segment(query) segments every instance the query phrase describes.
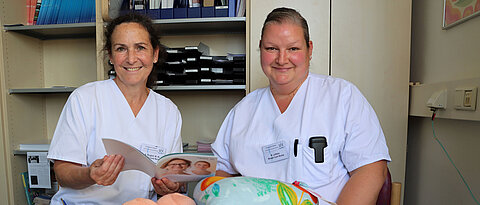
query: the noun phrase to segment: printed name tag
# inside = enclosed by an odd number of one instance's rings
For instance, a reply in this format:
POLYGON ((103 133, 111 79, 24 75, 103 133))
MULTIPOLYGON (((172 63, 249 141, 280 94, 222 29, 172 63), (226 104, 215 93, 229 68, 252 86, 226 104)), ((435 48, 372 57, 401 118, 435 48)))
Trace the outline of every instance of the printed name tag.
POLYGON ((268 145, 262 147, 264 158, 266 164, 272 163, 288 159, 288 152, 287 147, 285 141, 281 140, 283 141, 281 141, 268 145))
POLYGON ((142 144, 140 148, 140 151, 148 157, 154 162, 157 163, 158 160, 164 155, 165 155, 165 149, 161 147, 156 145, 146 144, 142 144))

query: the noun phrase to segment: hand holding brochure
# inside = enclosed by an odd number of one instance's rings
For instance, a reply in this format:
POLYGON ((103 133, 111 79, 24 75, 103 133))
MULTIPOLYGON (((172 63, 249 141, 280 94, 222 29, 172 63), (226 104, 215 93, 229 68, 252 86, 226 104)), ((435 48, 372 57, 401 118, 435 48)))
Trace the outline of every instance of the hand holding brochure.
POLYGON ((102 139, 107 153, 109 155, 117 154, 122 155, 125 159, 124 167, 122 171, 131 170, 138 170, 143 172, 152 177, 155 177, 159 179, 165 177, 170 180, 178 182, 197 181, 215 174, 217 159, 216 157, 210 154, 198 153, 174 153, 165 155, 160 158, 157 163, 154 162, 137 148, 117 140, 111 139, 102 139))

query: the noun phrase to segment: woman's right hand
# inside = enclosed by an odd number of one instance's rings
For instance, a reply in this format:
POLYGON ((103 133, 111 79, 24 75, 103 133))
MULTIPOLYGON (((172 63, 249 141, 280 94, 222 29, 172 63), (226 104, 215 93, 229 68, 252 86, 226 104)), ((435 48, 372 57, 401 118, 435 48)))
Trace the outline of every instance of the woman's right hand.
POLYGON ((54 165, 54 169, 57 180, 62 187, 67 187, 75 189, 82 189, 90 186, 94 184, 104 185, 105 186, 113 184, 116 180, 120 172, 123 168, 124 164, 124 157, 120 155, 112 155, 110 156, 104 156, 104 158, 95 160, 90 167, 85 167, 80 164, 66 161, 55 160, 54 165))
POLYGON ((119 174, 122 170, 124 165, 124 157, 120 155, 106 155, 103 159, 99 159, 95 160, 89 168, 89 176, 96 184, 105 186, 112 185, 116 180, 119 174))
POLYGON ((158 179, 154 177, 151 180, 152 183, 154 188, 155 192, 160 195, 165 195, 177 192, 180 190, 181 186, 184 186, 184 183, 182 183, 171 181, 167 178, 164 178, 158 179))

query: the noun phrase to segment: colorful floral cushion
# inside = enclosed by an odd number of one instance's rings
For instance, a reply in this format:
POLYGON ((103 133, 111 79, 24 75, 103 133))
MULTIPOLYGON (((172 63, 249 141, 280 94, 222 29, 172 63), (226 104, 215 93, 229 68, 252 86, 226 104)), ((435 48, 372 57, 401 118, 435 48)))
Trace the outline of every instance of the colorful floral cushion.
POLYGON ((203 179, 197 185, 194 190, 194 198, 197 205, 247 204, 252 205, 256 204, 269 205, 311 205, 318 204, 318 198, 303 187, 297 183, 293 184, 286 183, 275 180, 249 177, 233 177, 227 178, 214 176, 203 179))

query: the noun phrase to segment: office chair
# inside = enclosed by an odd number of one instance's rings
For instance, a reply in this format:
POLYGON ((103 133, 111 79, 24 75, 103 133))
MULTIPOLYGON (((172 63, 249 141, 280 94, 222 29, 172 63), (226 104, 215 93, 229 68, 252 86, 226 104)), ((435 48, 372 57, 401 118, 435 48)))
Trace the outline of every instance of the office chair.
POLYGON ((378 196, 376 205, 400 205, 401 191, 401 183, 397 182, 392 183, 391 179, 391 175, 387 167, 387 176, 378 196))

